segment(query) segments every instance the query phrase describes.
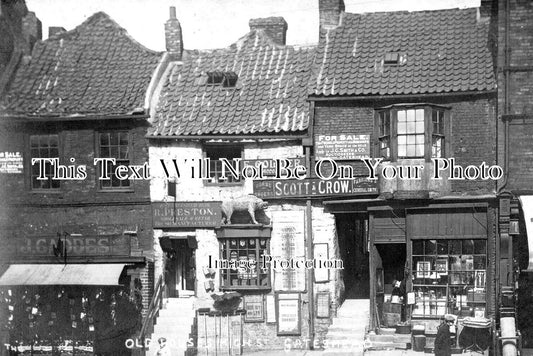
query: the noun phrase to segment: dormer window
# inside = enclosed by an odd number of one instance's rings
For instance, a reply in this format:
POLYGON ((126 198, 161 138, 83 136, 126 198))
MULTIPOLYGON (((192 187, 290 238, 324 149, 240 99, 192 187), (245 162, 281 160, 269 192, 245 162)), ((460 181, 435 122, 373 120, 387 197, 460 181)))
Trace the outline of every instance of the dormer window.
POLYGON ((388 52, 390 53, 386 53, 384 57, 384 65, 397 65, 399 64, 400 56, 398 52, 388 52))
POLYGON ((214 85, 221 85, 224 87, 235 87, 238 79, 238 75, 234 72, 227 72, 215 71, 213 72, 207 72, 207 84, 214 85))

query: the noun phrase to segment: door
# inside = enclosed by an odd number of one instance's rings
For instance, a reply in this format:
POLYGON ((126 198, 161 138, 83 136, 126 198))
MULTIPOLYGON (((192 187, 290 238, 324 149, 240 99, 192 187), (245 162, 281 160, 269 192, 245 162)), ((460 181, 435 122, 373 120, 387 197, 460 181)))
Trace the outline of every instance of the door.
POLYGON ((195 263, 195 250, 189 246, 188 240, 174 239, 172 242, 173 253, 167 255, 166 268, 166 274, 167 295, 170 297, 178 297, 191 296, 195 295, 196 268, 195 263))

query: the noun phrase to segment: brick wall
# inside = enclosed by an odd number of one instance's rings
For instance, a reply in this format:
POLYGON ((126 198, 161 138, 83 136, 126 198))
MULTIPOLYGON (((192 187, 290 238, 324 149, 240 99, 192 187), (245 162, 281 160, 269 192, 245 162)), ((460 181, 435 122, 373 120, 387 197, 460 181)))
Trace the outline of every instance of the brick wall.
MULTIPOLYGON (((533 5, 532 1, 510 0, 509 33, 509 66, 513 69, 508 74, 508 91, 507 95, 509 99, 507 106, 505 100, 505 24, 505 1, 499 0, 498 5, 498 65, 500 69, 498 73, 498 111, 499 116, 506 114, 523 115, 528 115, 530 119, 514 119, 510 122, 509 133, 509 179, 506 186, 508 190, 521 189, 532 189, 533 185, 529 182, 533 168, 531 157, 533 156, 533 144, 531 140, 532 129, 531 129, 533 109, 533 23, 531 19, 533 15, 533 5)), ((505 150, 504 143, 504 125, 500 119, 499 124, 500 155, 499 159, 503 163, 505 150)))
MULTIPOLYGON (((447 98, 439 97, 431 99, 424 99, 426 103, 440 104, 450 107, 452 120, 451 131, 451 157, 456 158, 456 163, 463 166, 472 165, 478 166, 483 162, 492 165, 496 163, 496 145, 495 138, 496 132, 495 99, 488 95, 480 97, 447 98)), ((325 103, 317 102, 315 109, 315 135, 326 134, 366 134, 371 136, 371 151, 373 155, 374 125, 374 108, 379 108, 395 103, 390 101, 384 102, 329 102, 325 103)), ((471 194, 479 194, 492 192, 495 188, 495 182, 491 181, 475 180, 477 181, 455 181, 444 187, 440 185, 428 183, 426 187, 421 187, 420 184, 403 188, 418 190, 422 189, 435 191, 444 194, 454 193, 459 194, 467 192, 471 194)), ((368 170, 363 163, 342 161, 342 164, 350 164, 356 167, 356 172, 363 175, 368 175, 368 170)))

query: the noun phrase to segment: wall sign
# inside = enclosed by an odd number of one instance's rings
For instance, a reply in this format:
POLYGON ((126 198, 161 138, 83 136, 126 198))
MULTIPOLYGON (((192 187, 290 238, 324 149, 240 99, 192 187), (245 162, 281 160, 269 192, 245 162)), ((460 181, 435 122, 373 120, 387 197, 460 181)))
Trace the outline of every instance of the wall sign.
POLYGON ((263 199, 292 198, 317 197, 356 195, 360 194, 377 193, 377 181, 372 181, 365 177, 359 177, 355 179, 338 179, 324 180, 315 178, 300 180, 254 180, 253 185, 253 191, 256 196, 263 199))
MULTIPOLYGON (((305 212, 301 210, 299 211, 273 211, 272 214, 273 227, 270 241, 271 255, 278 260, 305 259, 305 212)), ((275 290, 282 291, 304 291, 306 283, 305 278, 305 269, 278 268, 274 270, 274 282, 275 290)))
POLYGON ((329 318, 330 314, 330 296, 329 292, 318 292, 316 298, 316 303, 317 307, 316 312, 317 318, 329 318))
POLYGON ((263 322, 265 318, 264 317, 264 307, 263 294, 259 295, 244 295, 243 302, 246 313, 244 317, 244 322, 263 322))
POLYGON ((370 135, 339 134, 341 135, 315 135, 315 154, 317 159, 329 158, 337 160, 353 160, 370 157, 370 135))
POLYGON ((154 228, 189 227, 219 227, 221 223, 221 202, 213 201, 204 201, 200 202, 156 202, 152 203, 153 222, 154 228))
MULTIPOLYGON (((101 236, 74 236, 60 237, 66 247, 68 257, 75 256, 130 256, 130 240, 129 236, 117 235, 105 235, 101 236)), ((48 237, 27 237, 18 239, 16 254, 20 257, 25 256, 31 256, 54 257, 54 245, 58 245, 58 238, 53 235, 48 237)))
POLYGON ((266 296, 266 322, 269 323, 276 323, 276 300, 274 295, 270 294, 266 296))
POLYGON ((0 173, 12 174, 15 173, 23 173, 23 157, 21 152, 0 152, 0 173))
MULTIPOLYGON (((252 166, 258 167, 262 164, 264 177, 274 177, 275 175, 276 161, 273 159, 249 159, 251 160, 246 159, 241 161, 241 167, 252 166)), ((305 166, 305 157, 300 157, 298 158, 286 158, 290 163, 288 168, 293 168, 299 165, 305 166)))
POLYGON ((277 335, 301 335, 300 310, 300 297, 299 293, 281 293, 277 295, 277 316, 278 322, 277 335))

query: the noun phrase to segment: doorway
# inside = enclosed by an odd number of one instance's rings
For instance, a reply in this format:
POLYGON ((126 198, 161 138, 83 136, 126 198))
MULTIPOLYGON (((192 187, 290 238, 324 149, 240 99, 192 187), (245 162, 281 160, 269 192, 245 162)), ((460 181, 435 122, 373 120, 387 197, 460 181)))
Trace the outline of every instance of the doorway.
POLYGON ((367 241, 366 216, 363 214, 336 214, 336 222, 340 254, 344 264, 343 277, 345 289, 344 297, 341 296, 342 299, 368 299, 370 294, 369 287, 369 255, 367 249, 367 241))
POLYGON ((190 239, 170 239, 171 251, 167 251, 165 270, 165 281, 168 297, 187 297, 195 295, 196 268, 195 259, 195 249, 191 247, 190 239))

